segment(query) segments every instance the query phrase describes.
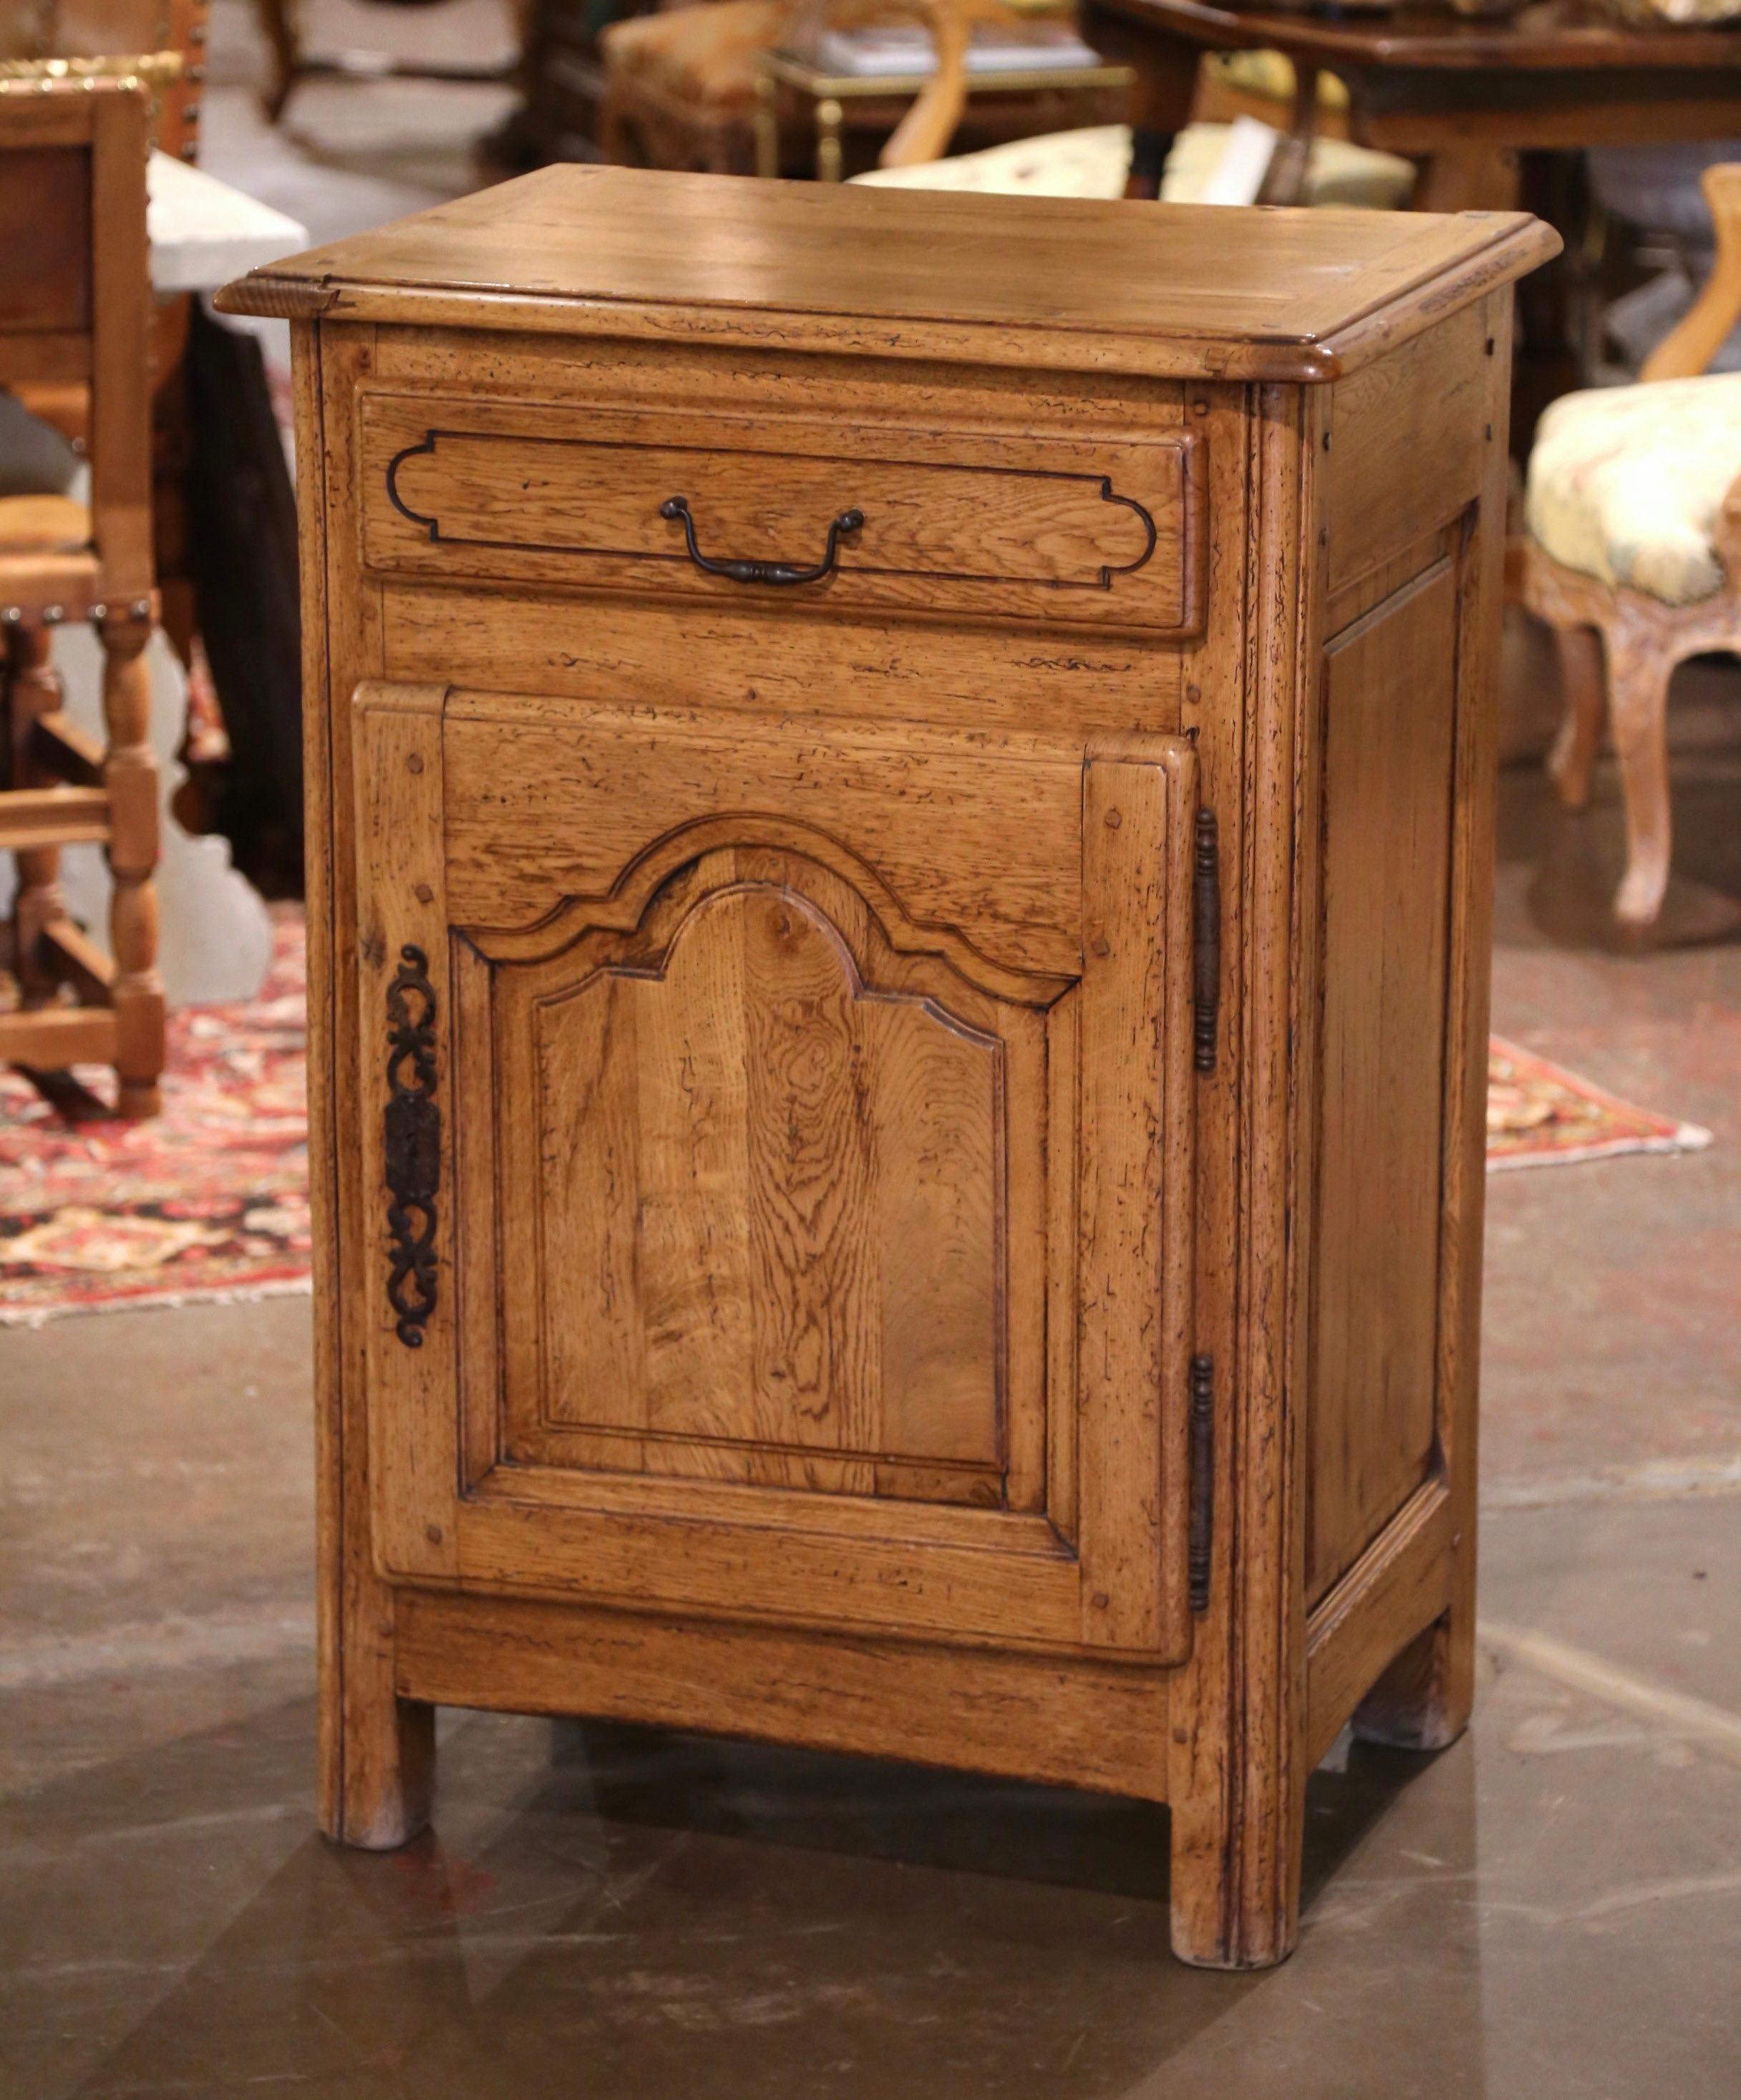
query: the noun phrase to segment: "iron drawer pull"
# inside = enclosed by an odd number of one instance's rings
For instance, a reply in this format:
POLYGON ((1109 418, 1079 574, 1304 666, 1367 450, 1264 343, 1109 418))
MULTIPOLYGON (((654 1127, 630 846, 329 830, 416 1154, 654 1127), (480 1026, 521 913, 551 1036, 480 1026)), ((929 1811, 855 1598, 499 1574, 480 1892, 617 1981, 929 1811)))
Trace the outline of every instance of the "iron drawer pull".
POLYGON ((835 567, 840 535, 857 531, 864 524, 864 514, 856 507, 843 511, 830 523, 822 558, 812 567, 800 567, 784 562, 745 559, 713 560, 703 556, 698 546, 692 514, 686 498, 680 495, 668 499, 659 506, 662 518, 681 521, 690 558, 699 570, 740 583, 782 585, 808 584, 824 578, 835 567))

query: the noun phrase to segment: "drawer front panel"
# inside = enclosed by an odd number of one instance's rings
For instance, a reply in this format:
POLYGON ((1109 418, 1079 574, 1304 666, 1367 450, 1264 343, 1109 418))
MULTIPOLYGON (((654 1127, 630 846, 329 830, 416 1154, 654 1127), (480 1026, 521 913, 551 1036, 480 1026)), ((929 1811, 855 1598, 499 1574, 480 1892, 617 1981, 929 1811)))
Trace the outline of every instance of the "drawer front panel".
POLYGON ((524 406, 368 393, 361 399, 364 560, 377 572, 542 582, 731 600, 775 594, 800 604, 848 611, 868 607, 1186 633, 1201 623, 1195 576, 1202 542, 1195 438, 1180 430, 1140 438, 1042 439, 839 424, 524 406))
POLYGON ((906 758, 858 724, 749 725, 420 687, 363 686, 357 695, 359 967, 365 1030, 359 1079, 381 1235, 368 1248, 368 1387, 376 1552, 388 1577, 1172 1660, 1188 1651, 1184 1529, 1192 1206, 1190 851, 1196 753, 1180 739, 915 737, 906 758), (553 857, 551 810, 566 806, 571 846, 553 857), (1028 924, 1044 894, 1051 929, 1028 924))

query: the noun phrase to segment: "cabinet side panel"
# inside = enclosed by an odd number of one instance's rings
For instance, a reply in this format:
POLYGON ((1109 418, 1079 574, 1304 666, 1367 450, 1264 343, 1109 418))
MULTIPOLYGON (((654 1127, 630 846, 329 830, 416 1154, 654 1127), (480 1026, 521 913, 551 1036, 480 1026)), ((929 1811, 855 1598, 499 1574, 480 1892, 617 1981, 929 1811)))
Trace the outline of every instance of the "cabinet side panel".
POLYGON ((1347 617, 1338 601, 1364 578, 1406 551, 1426 545, 1479 496, 1496 434, 1488 381, 1498 351, 1485 302, 1469 308, 1359 372, 1336 388, 1326 479, 1330 633, 1347 617))
POLYGON ((1311 1414, 1308 1452, 1307 1595, 1320 1596, 1426 1476, 1435 1462, 1435 1371, 1457 607, 1457 568, 1441 558, 1327 647, 1323 671, 1321 1118, 1313 1234, 1311 1414))

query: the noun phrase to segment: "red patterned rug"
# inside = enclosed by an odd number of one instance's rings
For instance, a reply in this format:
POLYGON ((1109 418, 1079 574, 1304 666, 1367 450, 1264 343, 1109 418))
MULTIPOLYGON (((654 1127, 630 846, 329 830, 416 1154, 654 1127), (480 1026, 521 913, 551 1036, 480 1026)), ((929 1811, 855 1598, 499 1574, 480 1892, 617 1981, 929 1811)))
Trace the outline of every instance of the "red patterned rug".
POLYGON ((103 1068, 78 1068, 71 1085, 57 1083, 52 1105, 21 1074, 0 1067, 0 1325, 33 1325, 63 1313, 255 1297, 310 1288, 305 1082, 306 987, 302 920, 294 909, 275 914, 274 964, 258 999, 234 1005, 184 1008, 170 1015, 162 1114, 134 1124, 109 1114, 113 1079, 103 1068))
POLYGON ((1625 1102, 1549 1061, 1497 1036, 1490 1038, 1488 1110, 1488 1171, 1591 1161, 1625 1154, 1664 1154, 1700 1150, 1712 1143, 1712 1133, 1699 1126, 1677 1122, 1625 1102))
MULTIPOLYGON (((107 1113, 105 1071, 82 1069, 50 1103, 21 1074, 0 1069, 0 1325, 33 1325, 65 1313, 251 1298, 310 1288, 305 1088, 306 982, 302 919, 289 910, 276 915, 274 966, 258 999, 240 1005, 186 1008, 171 1016, 163 1115, 152 1122, 128 1125, 107 1113)), ((1496 1037, 1492 1039, 1488 1110, 1489 1171, 1604 1158, 1620 1153, 1693 1150, 1709 1143, 1709 1133, 1623 1103, 1542 1058, 1496 1037)))

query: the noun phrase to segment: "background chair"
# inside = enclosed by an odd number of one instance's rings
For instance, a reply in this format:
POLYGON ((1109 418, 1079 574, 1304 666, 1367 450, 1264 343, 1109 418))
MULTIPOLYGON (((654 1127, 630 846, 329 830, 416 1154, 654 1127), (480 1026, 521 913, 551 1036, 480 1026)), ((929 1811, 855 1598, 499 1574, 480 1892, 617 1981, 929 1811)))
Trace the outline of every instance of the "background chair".
POLYGON ((820 27, 843 29, 915 16, 925 24, 941 55, 937 71, 879 150, 879 166, 900 167, 936 160, 961 121, 965 104, 966 46, 974 22, 1000 23, 1065 12, 1059 0, 1031 0, 1012 7, 998 0, 706 0, 614 23, 599 38, 605 68, 600 142, 605 159, 622 164, 748 174, 756 168, 756 126, 764 54, 804 39, 820 27))
POLYGON ((1646 928, 1659 916, 1668 878, 1673 838, 1666 737, 1668 687, 1676 664, 1704 651, 1741 654, 1741 375, 1701 376, 1741 316, 1741 163, 1710 168, 1703 181, 1717 235, 1715 267, 1698 302, 1644 364, 1639 384, 1567 395, 1543 416, 1528 466, 1523 588, 1523 602, 1554 630, 1565 690, 1567 712, 1549 765, 1562 802, 1585 807, 1602 735, 1606 696, 1625 804, 1628 860, 1614 908, 1624 925, 1646 928))
POLYGON ((0 1017, 0 1060, 55 1071, 80 1061, 113 1063, 124 1116, 155 1114, 164 1054, 163 998, 156 969, 157 779, 148 737, 149 685, 142 654, 152 628, 148 253, 145 226, 148 95, 136 81, 0 84, 0 387, 68 384, 90 387, 90 501, 29 494, 0 498, 0 629, 6 639, 0 691, 7 731, 0 765, 0 848, 18 857, 11 952, 18 1004, 0 1017), (65 620, 90 620, 101 636, 106 749, 75 729, 61 713, 60 684, 48 661, 53 628, 65 620), (106 843, 112 877, 110 961, 66 914, 58 884, 60 848, 85 840, 106 843))
MULTIPOLYGON (((892 186, 1108 199, 1124 197, 1131 180, 1134 139, 1126 126, 1097 126, 1044 135, 948 159, 929 157, 921 151, 884 154, 881 168, 855 179, 892 186)), ((1302 203, 1398 210, 1408 202, 1417 173, 1409 161, 1329 136, 1314 136, 1297 173, 1302 203)), ((966 104, 966 25, 957 0, 935 0, 939 62, 920 131, 941 155, 966 104)), ((1230 127, 1223 122, 1193 121, 1174 141, 1161 181, 1161 195, 1170 202, 1196 202, 1219 158, 1230 127)), ((976 5, 996 8, 997 0, 975 0, 976 5)))
MULTIPOLYGON (((0 35, 0 77, 21 84, 46 80, 133 79, 143 83, 149 98, 152 143, 157 150, 190 163, 197 161, 207 38, 208 0, 31 0, 0 35)), ((196 620, 186 488, 193 445, 187 359, 195 301, 181 295, 156 302, 152 325, 154 562, 161 620, 184 667, 193 668, 196 620)), ((46 385, 15 389, 25 407, 82 451, 90 440, 90 401, 87 385, 46 385)))

